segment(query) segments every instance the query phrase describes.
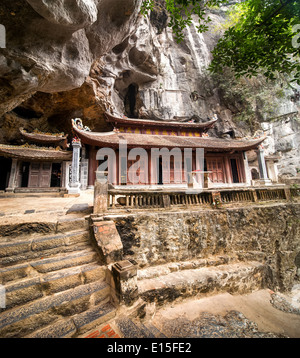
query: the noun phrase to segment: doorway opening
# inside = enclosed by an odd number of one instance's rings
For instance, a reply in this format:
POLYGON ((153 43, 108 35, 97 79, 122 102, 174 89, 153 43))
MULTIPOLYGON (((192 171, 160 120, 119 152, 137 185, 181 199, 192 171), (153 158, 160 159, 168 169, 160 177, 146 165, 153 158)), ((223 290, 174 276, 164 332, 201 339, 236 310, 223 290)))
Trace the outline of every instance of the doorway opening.
POLYGON ((0 190, 5 190, 8 186, 11 168, 12 162, 12 160, 8 158, 0 157, 0 190))
POLYGON ((28 187, 29 176, 29 172, 30 164, 29 162, 22 162, 20 166, 21 185, 22 188, 28 187))
POLYGON ((163 174, 162 159, 163 158, 159 157, 158 166, 158 185, 163 185, 163 174))
POLYGON ((52 165, 51 176, 51 180, 50 187, 61 187, 61 163, 53 163, 52 165))
POLYGON ((240 183, 239 175, 238 171, 237 160, 235 159, 230 159, 231 165, 232 175, 232 179, 233 183, 240 183))

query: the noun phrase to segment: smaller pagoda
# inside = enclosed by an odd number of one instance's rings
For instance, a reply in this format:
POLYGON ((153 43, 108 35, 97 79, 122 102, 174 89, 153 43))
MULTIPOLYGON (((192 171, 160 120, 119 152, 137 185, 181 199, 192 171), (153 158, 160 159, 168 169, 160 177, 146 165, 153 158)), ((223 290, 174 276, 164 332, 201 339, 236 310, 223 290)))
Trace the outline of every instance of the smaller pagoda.
POLYGON ((1 189, 12 192, 37 191, 61 191, 65 187, 66 175, 66 163, 72 161, 72 152, 68 150, 67 137, 63 134, 56 134, 44 133, 36 130, 31 133, 20 127, 20 133, 26 143, 22 145, 10 145, 0 144, 0 161, 6 164, 6 171, 0 176, 3 176, 1 181, 2 187, 1 189))

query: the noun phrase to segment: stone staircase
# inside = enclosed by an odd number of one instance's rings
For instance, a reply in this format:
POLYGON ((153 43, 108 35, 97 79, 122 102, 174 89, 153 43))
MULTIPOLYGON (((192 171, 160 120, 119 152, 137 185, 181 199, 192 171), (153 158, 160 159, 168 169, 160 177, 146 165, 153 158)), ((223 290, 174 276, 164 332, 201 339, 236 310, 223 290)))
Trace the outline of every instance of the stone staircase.
POLYGON ((82 217, 57 222, 55 225, 42 223, 38 225, 22 225, 24 235, 20 233, 20 227, 15 225, 1 229, 0 246, 0 284, 5 287, 6 301, 6 309, 0 309, 0 337, 75 337, 114 317, 116 310, 114 306, 110 301, 110 288, 105 281, 105 274, 106 266, 101 265, 97 252, 90 240, 88 222, 82 217))
MULTIPOLYGON (((128 311, 124 316, 116 317, 117 310, 111 301, 111 289, 105 280, 107 267, 101 264, 97 250, 90 238, 88 221, 82 216, 58 221, 40 222, 23 222, 0 226, 0 286, 5 288, 6 308, 0 310, 0 337, 32 337, 36 338, 83 337, 85 333, 108 322, 115 322, 121 335, 126 338, 161 338, 165 335, 150 322, 132 318, 128 311)), ((137 271, 137 283, 140 300, 145 303, 155 303, 159 306, 171 302, 191 297, 198 297, 222 292, 237 293, 246 293, 261 289, 265 286, 266 268, 262 262, 254 261, 241 261, 238 257, 224 254, 178 262, 170 262, 160 265, 141 268, 137 271)))

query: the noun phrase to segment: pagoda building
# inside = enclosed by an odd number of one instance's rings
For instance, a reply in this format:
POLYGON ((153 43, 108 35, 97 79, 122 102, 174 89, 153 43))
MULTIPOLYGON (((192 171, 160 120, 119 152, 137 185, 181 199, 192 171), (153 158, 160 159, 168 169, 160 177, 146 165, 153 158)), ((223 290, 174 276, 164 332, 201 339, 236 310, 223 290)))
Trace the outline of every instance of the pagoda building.
POLYGON ((67 136, 60 134, 54 134, 44 133, 37 131, 30 133, 20 127, 20 133, 26 143, 22 145, 12 145, 0 144, 0 162, 2 169, 0 177, 0 190, 4 190, 8 192, 30 192, 53 191, 60 191, 65 187, 66 177, 66 163, 72 161, 72 151, 67 150, 67 136))
POLYGON ((84 127, 80 119, 72 120, 74 133, 85 147, 89 162, 88 183, 90 187, 94 185, 97 169, 108 171, 109 182, 115 186, 122 185, 157 186, 162 184, 177 187, 186 187, 192 179, 199 187, 204 188, 204 183, 200 176, 201 172, 208 174, 209 187, 220 187, 243 186, 251 184, 251 174, 248 167, 246 151, 257 150, 258 160, 261 164, 262 173, 265 167, 263 152, 259 147, 266 137, 250 138, 241 140, 214 138, 208 136, 207 131, 215 125, 217 118, 202 123, 156 120, 136 119, 113 115, 105 112, 105 120, 112 125, 112 132, 93 132, 84 127), (164 161, 164 153, 168 159, 164 161))

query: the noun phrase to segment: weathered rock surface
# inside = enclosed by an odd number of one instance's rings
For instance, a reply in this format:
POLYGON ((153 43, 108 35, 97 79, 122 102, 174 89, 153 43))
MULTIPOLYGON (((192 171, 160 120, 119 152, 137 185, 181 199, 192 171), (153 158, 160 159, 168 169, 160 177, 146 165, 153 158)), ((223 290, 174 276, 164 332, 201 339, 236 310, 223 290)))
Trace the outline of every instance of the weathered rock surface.
POLYGON ((85 1, 77 0, 72 2, 59 0, 48 2, 37 0, 20 0, 13 2, 4 0, 0 4, 1 23, 6 27, 6 49, 0 49, 1 97, 1 114, 11 110, 38 91, 50 93, 70 90, 80 87, 89 75, 93 61, 122 41, 136 19, 140 1, 131 0, 125 1, 116 0, 113 4, 108 0, 93 0, 85 1))
POLYGON ((299 161, 300 155, 300 138, 299 134, 300 130, 300 124, 295 115, 273 122, 266 122, 262 123, 263 128, 268 134, 267 140, 263 143, 266 150, 266 154, 271 154, 279 155, 281 158, 278 165, 278 169, 280 177, 295 177, 300 171, 300 165, 299 161))

